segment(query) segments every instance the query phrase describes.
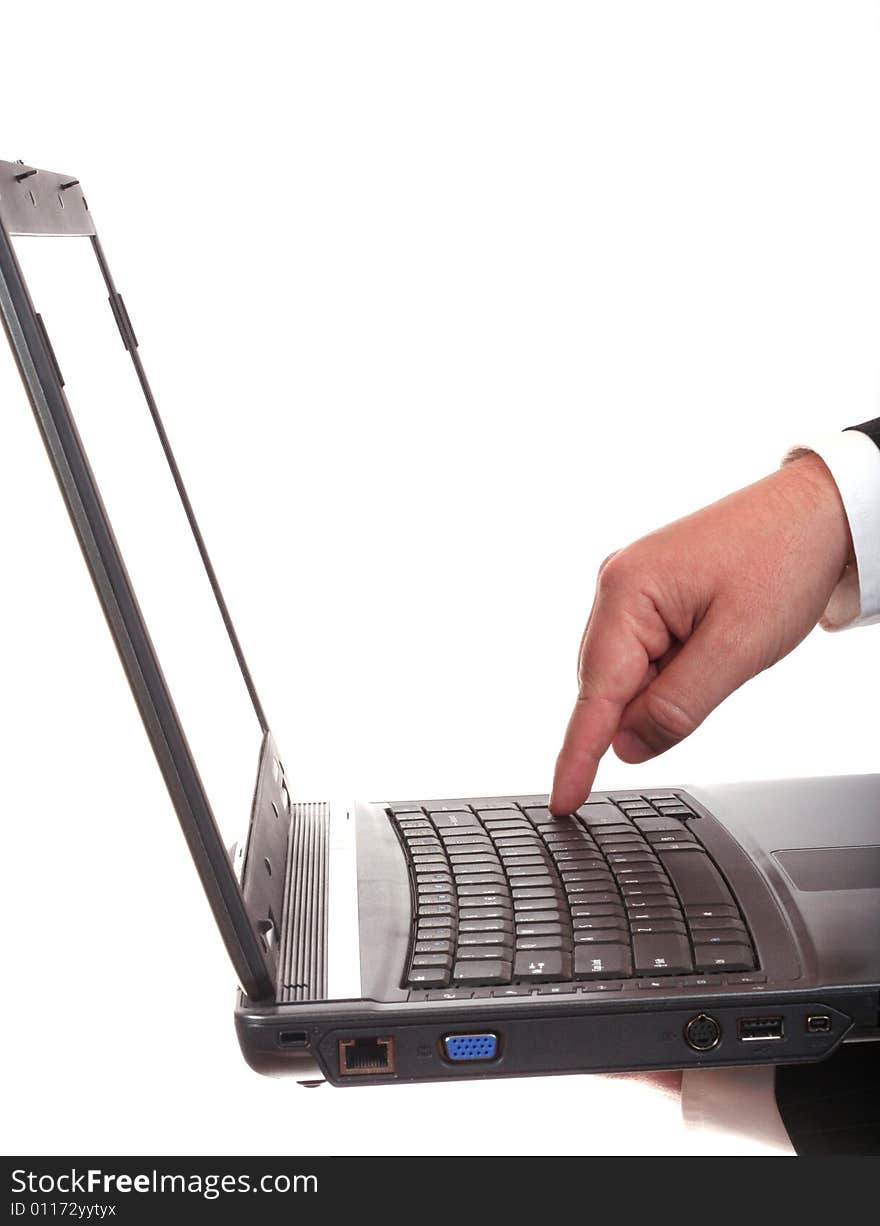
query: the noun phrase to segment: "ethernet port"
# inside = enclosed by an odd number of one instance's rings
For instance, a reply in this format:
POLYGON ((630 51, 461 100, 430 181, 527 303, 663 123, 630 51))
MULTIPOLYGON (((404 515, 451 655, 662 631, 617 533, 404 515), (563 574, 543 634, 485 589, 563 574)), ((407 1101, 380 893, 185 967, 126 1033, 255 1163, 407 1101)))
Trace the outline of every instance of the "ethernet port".
POLYGON ((393 1074, 395 1070, 394 1038, 352 1038, 339 1040, 338 1047, 340 1075, 347 1076, 376 1076, 393 1074))

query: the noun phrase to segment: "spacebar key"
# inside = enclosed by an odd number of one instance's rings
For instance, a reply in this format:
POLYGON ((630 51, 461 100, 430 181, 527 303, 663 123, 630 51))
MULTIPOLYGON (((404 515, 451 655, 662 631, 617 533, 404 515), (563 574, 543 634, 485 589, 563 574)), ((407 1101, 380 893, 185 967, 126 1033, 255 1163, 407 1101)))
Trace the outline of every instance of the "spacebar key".
POLYGON ((453 984, 492 985, 507 985, 511 979, 512 964, 510 960, 492 959, 488 960, 460 961, 456 963, 453 972, 453 984))
POLYGON ((665 851, 658 845, 656 850, 684 905, 707 904, 726 904, 735 905, 733 897, 716 867, 705 852, 687 850, 665 851))

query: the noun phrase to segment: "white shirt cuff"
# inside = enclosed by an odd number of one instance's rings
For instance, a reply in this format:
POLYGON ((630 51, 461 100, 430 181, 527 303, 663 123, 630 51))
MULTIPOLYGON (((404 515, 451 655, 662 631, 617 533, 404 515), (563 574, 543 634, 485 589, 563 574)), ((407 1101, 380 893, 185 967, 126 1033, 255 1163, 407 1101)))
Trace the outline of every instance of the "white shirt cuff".
POLYGON ((836 482, 851 530, 856 565, 848 565, 831 597, 821 623, 824 628, 834 630, 880 622, 880 450, 868 436, 857 430, 848 430, 827 437, 812 445, 795 447, 784 457, 787 462, 811 450, 820 456, 836 482))

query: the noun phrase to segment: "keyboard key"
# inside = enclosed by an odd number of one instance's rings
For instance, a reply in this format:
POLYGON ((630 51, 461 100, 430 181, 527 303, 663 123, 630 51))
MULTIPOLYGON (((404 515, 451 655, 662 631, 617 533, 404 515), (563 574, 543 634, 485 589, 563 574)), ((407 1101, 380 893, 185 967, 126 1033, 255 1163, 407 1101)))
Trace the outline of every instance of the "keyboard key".
POLYGON ((691 849, 681 850, 659 847, 657 852, 679 895, 685 905, 708 904, 722 904, 733 905, 734 901, 718 870, 705 852, 691 849))
POLYGON ((451 869, 452 875, 455 881, 461 882, 464 878, 481 874, 495 874, 502 878, 502 884, 507 880, 502 866, 497 862, 485 860, 474 864, 452 864, 451 869))
POLYGON ((563 882, 591 882, 598 883, 594 888, 598 889, 615 887, 614 877, 608 869, 595 868, 569 867, 563 866, 559 874, 563 882))
POLYGON ((609 980, 604 981, 587 981, 580 986, 579 990, 584 993, 601 993, 611 991, 622 991, 624 984, 622 980, 609 980))
POLYGON ((419 918, 417 931, 420 933, 425 933, 436 930, 443 931, 450 928, 450 921, 448 917, 442 916, 428 916, 419 918))
POLYGON ((512 919, 513 913, 512 905, 508 899, 502 904, 491 906, 463 906, 459 912, 459 918, 461 922, 480 920, 512 919))
POLYGON ((420 871, 417 867, 416 878, 417 882, 420 889, 425 889, 430 886, 431 887, 440 886, 443 890, 451 888, 452 877, 449 872, 428 872, 420 871))
POLYGON ((548 871, 525 877, 511 878, 511 887, 516 887, 516 890, 536 888, 542 888, 548 886, 555 886, 556 882, 555 876, 548 871))
POLYGON ((701 915, 688 917, 688 926, 694 934, 696 940, 701 940, 699 933, 704 930, 717 930, 728 929, 741 932, 745 937, 746 931, 740 918, 728 917, 711 917, 707 918, 701 915))
POLYGON ((672 816, 684 818, 694 817, 695 815, 691 809, 680 803, 669 805, 660 802, 657 807, 666 816, 672 816))
POLYGON ((680 908, 676 905, 664 906, 655 905, 641 906, 641 900, 634 900, 634 906, 627 905, 627 913, 631 923, 638 922, 654 922, 660 920, 682 920, 682 915, 680 908))
MULTIPOLYGON (((466 895, 462 900, 462 915, 466 909, 487 908, 502 908, 509 914, 511 910, 510 897, 506 894, 478 895, 466 895)), ((479 889, 483 887, 464 887, 472 889, 479 889)))
POLYGON ((728 985, 747 985, 764 984, 768 981, 766 974, 755 972, 735 975, 729 975, 726 981, 728 985))
POLYGON ((558 909, 530 909, 519 905, 516 912, 516 921, 517 925, 524 922, 529 923, 567 923, 569 912, 558 909))
POLYGON ((512 961, 492 958, 481 961, 461 961, 456 963, 453 972, 453 983, 458 984, 477 984, 484 985, 505 984, 511 979, 512 961))
POLYGON ((493 998, 518 997, 530 995, 532 989, 528 986, 511 985, 503 988, 494 990, 492 994, 493 998))
POLYGON ((574 994, 578 990, 576 985, 572 983, 564 984, 555 983, 557 984, 549 984, 538 988, 537 992, 538 996, 574 994))
POLYGON ((633 935, 632 944, 636 973, 649 975, 690 973, 694 969, 688 937, 672 932, 659 934, 641 935, 633 935))
POLYGON ((420 921, 423 916, 434 916, 455 917, 457 909, 454 905, 446 903, 438 903, 434 902, 424 903, 420 900, 418 908, 418 913, 420 921))
POLYGON ((719 946, 702 944, 694 944, 694 961, 697 969, 706 970, 751 971, 755 966, 755 961, 750 947, 744 944, 719 946))
POLYGON ((524 922, 516 924, 516 937, 530 937, 561 936, 569 933, 568 925, 564 926, 560 923, 535 923, 524 922))
POLYGON ((533 870, 547 868, 548 862, 544 857, 524 857, 513 859, 504 859, 504 865, 505 869, 511 879, 532 875, 533 870))
POLYGON ((519 980, 527 980, 531 982, 539 982, 551 980, 567 980, 571 978, 572 956, 568 951, 556 950, 544 950, 540 951, 519 951, 515 957, 513 977, 519 980))
POLYGON ((526 900, 548 898, 562 898, 561 890, 551 884, 546 886, 528 887, 523 887, 515 886, 510 890, 514 900, 526 900))
POLYGON ((569 844, 579 845, 583 843, 593 843, 592 837, 577 823, 570 823, 565 831, 551 830, 545 827, 540 833, 546 845, 559 847, 569 844))
POLYGON ((456 811, 432 814, 432 820, 435 827, 439 829, 481 828, 479 820, 472 812, 456 811))
POLYGON ((672 887, 659 881, 649 883, 632 885, 621 881, 620 891, 625 900, 643 899, 648 900, 656 900, 658 905, 664 905, 662 900, 667 899, 677 904, 677 897, 672 887))
POLYGON ((435 990, 426 993, 427 999, 440 1000, 459 1000, 470 999, 472 996, 472 991, 468 990, 450 988, 442 991, 435 990))
POLYGON ((605 861, 601 852, 589 847, 585 847, 572 850, 555 851, 551 853, 555 862, 560 866, 567 863, 580 863, 591 862, 603 865, 605 861))
POLYGON ((737 928, 703 929, 693 934, 695 943, 711 945, 726 945, 735 944, 746 945, 750 943, 745 927, 741 925, 737 928))
POLYGON ((512 920, 506 915, 500 916, 475 920, 461 919, 459 925, 459 930, 462 934, 469 933, 508 932, 512 933, 513 929, 512 920))
POLYGON ((413 969, 438 968, 442 968, 448 971, 452 966, 452 962, 451 951, 447 952, 415 954, 410 962, 413 969))
POLYGON ((451 931, 449 940, 433 938, 417 940, 414 951, 416 955, 435 953, 450 953, 453 945, 451 931))
POLYGON ((613 887, 613 880, 604 881, 600 879, 581 881, 565 879, 564 884, 565 891, 572 902, 584 896, 591 896, 603 890, 607 891, 613 887))
POLYGON ((671 882, 659 865, 655 867, 646 868, 641 871, 628 870, 619 874, 618 879, 621 889, 625 886, 652 886, 656 885, 669 886, 671 882))
POLYGON ((741 921, 741 916, 736 906, 728 904, 708 905, 689 905, 685 903, 685 913, 689 920, 702 918, 709 919, 734 918, 741 921))
POLYGON ((623 928, 617 927, 610 928, 579 930, 574 931, 574 944, 612 944, 621 943, 629 945, 629 935, 623 928))
POLYGON ((555 818, 545 806, 538 808, 526 808, 524 811, 529 820, 534 824, 539 825, 556 822, 560 819, 555 818))
POLYGON ((641 990, 667 990, 682 986, 682 980, 679 978, 671 977, 644 979, 637 980, 637 987, 641 990))
POLYGON ((679 820, 668 816, 654 816, 650 817, 636 818, 635 825, 640 831, 646 835, 653 833, 681 833, 684 828, 679 820))
POLYGON ((444 858, 434 857, 413 857, 413 865, 417 874, 424 872, 443 872, 448 873, 451 871, 449 863, 444 858))
POLYGON ((459 881, 462 877, 475 874, 488 873, 496 873, 504 876, 504 872, 503 867, 496 861, 484 860, 479 862, 465 864, 453 863, 451 869, 454 880, 459 881))
POLYGON ((647 840, 653 847, 668 846, 672 849, 683 849, 684 844, 697 842, 695 837, 689 830, 681 828, 677 831, 660 831, 648 832, 647 840))
POLYGON ((625 820, 620 810, 610 803, 596 803, 583 806, 577 811, 577 816, 583 820, 589 828, 598 827, 604 825, 619 825, 625 820))
POLYGON ((569 950, 571 946, 571 938, 561 936, 518 936, 515 945, 516 951, 527 950, 569 950))
POLYGON ((648 867, 657 863, 652 854, 648 851, 636 848, 633 852, 615 853, 609 853, 607 857, 608 863, 617 869, 629 866, 641 868, 648 867))
POLYGON ((462 949, 468 946, 492 946, 512 944, 512 936, 509 930, 499 929, 501 930, 461 931, 458 940, 459 948, 462 949))
POLYGON ((633 920, 631 924, 631 932, 635 935, 647 935, 665 932, 674 932, 686 936, 687 932, 683 920, 670 918, 665 920, 647 921, 641 921, 633 920))
POLYGON ((621 905, 620 895, 615 891, 598 891, 588 894, 581 894, 577 902, 573 900, 571 906, 571 916, 587 916, 597 914, 596 908, 611 905, 621 905))
POLYGON ((494 888, 500 889, 506 885, 506 876, 500 868, 494 872, 489 871, 476 873, 456 873, 456 881, 459 887, 473 885, 490 885, 494 888))
MULTIPOLYGON (((498 898, 498 891, 502 883, 494 882, 495 883, 477 884, 459 884, 457 890, 459 898, 473 898, 491 896, 498 898)), ((499 897, 498 901, 503 901, 499 897)))
POLYGON ((456 962, 480 960, 505 959, 511 956, 513 944, 512 938, 507 937, 504 944, 466 945, 460 945, 456 952, 456 962))
POLYGON ((608 907, 608 913, 591 917, 573 917, 572 926, 575 933, 579 931, 587 931, 599 929, 619 929, 626 933, 630 929, 621 910, 615 911, 608 907))
POLYGON ((646 846, 646 841, 640 832, 630 828, 623 831, 607 828, 598 830, 595 835, 595 842, 602 849, 603 853, 619 850, 626 850, 634 845, 646 846))
POLYGON ((627 944, 607 944, 605 945, 576 945, 574 952, 574 979, 629 978, 632 973, 632 955, 627 944))
POLYGON ((449 982, 449 971, 442 967, 433 968, 414 968, 410 970, 407 982, 411 985, 421 985, 425 986, 434 985, 441 986, 449 982))

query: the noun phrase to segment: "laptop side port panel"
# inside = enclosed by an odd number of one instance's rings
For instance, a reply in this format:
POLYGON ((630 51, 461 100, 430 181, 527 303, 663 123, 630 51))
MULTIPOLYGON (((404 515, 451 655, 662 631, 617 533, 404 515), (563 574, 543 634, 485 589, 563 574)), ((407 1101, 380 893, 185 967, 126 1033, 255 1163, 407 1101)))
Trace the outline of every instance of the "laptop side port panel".
POLYGON ((558 1000, 543 1009, 537 997, 523 1007, 505 1002, 494 1008, 427 1008, 411 1019, 385 1017, 373 1030, 361 1025, 324 1031, 315 1047, 330 1080, 339 1085, 397 1084, 401 1082, 711 1066, 824 1060, 851 1030, 853 1015, 812 999, 735 999, 719 996, 701 1008, 671 1002, 638 1011, 624 1008, 564 1009, 558 1000))

